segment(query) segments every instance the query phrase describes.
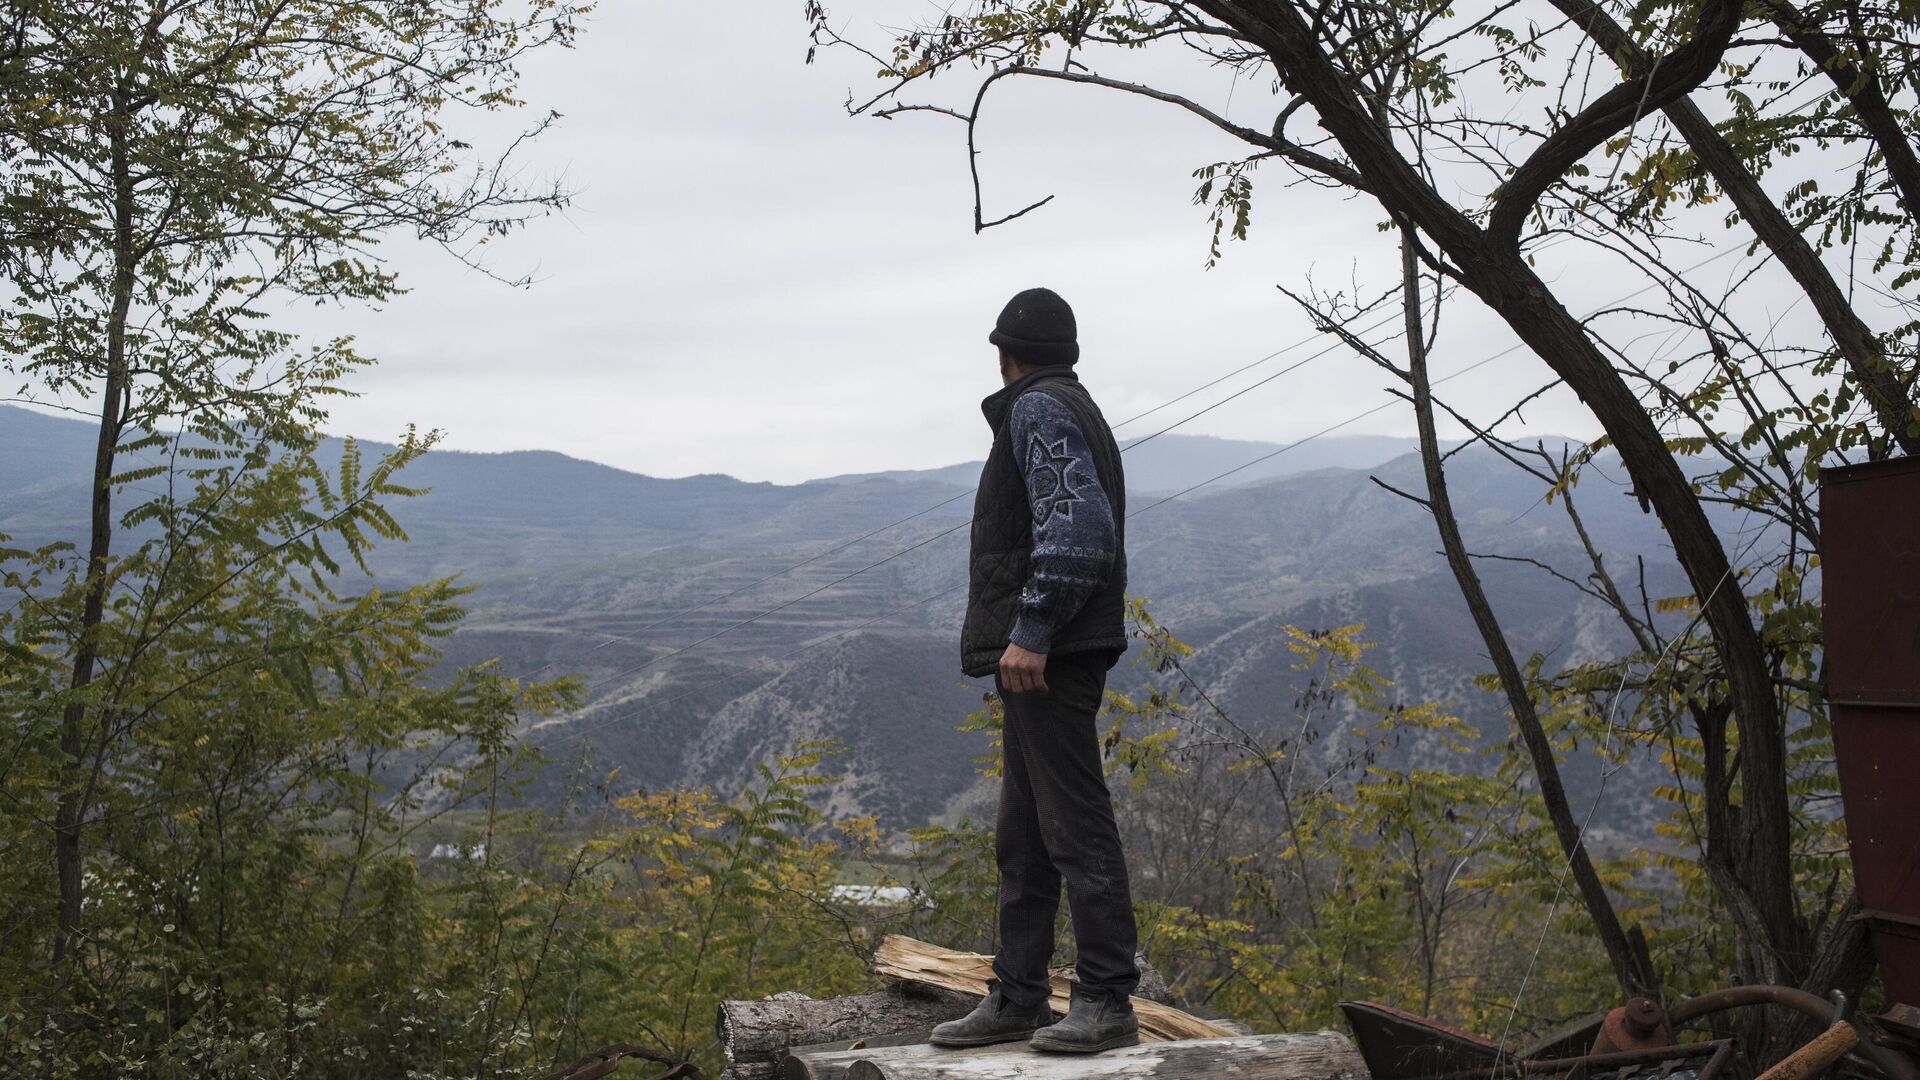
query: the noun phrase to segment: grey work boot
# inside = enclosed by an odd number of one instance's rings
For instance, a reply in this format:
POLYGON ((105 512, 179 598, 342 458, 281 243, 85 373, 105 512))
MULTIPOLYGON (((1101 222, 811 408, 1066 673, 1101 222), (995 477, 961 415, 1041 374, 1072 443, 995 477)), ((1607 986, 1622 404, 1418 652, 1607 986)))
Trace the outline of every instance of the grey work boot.
POLYGON ((1140 1043, 1138 1021, 1128 996, 1084 987, 1076 981, 1071 988, 1071 1004, 1068 1014, 1034 1035, 1029 1043, 1035 1050, 1072 1053, 1091 1053, 1140 1043))
POLYGON ((934 1045, 946 1047, 971 1047, 1026 1039, 1052 1022, 1051 1009, 1045 1000, 1030 1008, 1024 1008, 1009 1000, 1002 994, 998 980, 992 979, 986 981, 990 992, 968 1016, 940 1024, 933 1028, 930 1039, 934 1045))

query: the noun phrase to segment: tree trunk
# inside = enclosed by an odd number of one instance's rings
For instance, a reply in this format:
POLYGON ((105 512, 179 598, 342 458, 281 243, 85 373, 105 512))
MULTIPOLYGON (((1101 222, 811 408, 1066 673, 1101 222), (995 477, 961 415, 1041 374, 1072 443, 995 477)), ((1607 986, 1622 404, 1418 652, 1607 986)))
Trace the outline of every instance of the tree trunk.
MULTIPOLYGON (((1483 300, 1589 407, 1619 453, 1638 493, 1658 516, 1702 607, 1740 731, 1741 809, 1738 826, 1739 865, 1765 938, 1751 945, 1777 955, 1789 971, 1803 970, 1807 963, 1789 863, 1790 830, 1785 781, 1785 738, 1765 655, 1738 578, 1697 497, 1642 403, 1572 315, 1531 268, 1505 228, 1499 237, 1481 228, 1431 186, 1404 158, 1390 135, 1369 113, 1298 10, 1286 0, 1197 0, 1197 6, 1244 33, 1267 53, 1287 87, 1308 102, 1387 211, 1433 238, 1463 284, 1483 300)), ((1611 91, 1545 142, 1558 162, 1570 154, 1568 131, 1596 147, 1640 116, 1640 107, 1661 108, 1694 87, 1668 80, 1656 95, 1649 81, 1637 107, 1623 111, 1611 91), (1605 101, 1604 116, 1591 112, 1605 101)), ((1520 211, 1521 173, 1539 184, 1538 152, 1517 167, 1492 216, 1511 225, 1520 211)), ((1721 31, 1738 9, 1712 4, 1721 31)), ((1688 65, 1704 79, 1712 66, 1688 65)))
POLYGON ((1826 73, 1841 94, 1853 107, 1856 118, 1882 153, 1883 162, 1909 216, 1920 220, 1920 163, 1908 134, 1891 108, 1876 72, 1852 63, 1825 32, 1788 0, 1766 0, 1764 6, 1775 22, 1814 64, 1826 73))
MULTIPOLYGON (((1914 430, 1912 398, 1880 348, 1878 338, 1860 318, 1812 247, 1772 200, 1710 120, 1687 98, 1666 106, 1665 113, 1759 238, 1806 293, 1878 418, 1905 455, 1920 455, 1920 430, 1914 430)), ((1551 0, 1554 6, 1583 29, 1603 50, 1621 61, 1629 74, 1641 71, 1653 61, 1604 10, 1589 0, 1551 0)))
POLYGON ((77 636, 70 686, 76 698, 65 705, 58 734, 63 759, 62 782, 54 822, 54 854, 59 895, 53 957, 56 969, 71 962, 80 937, 84 882, 84 856, 80 838, 96 770, 89 767, 88 705, 77 697, 92 683, 99 652, 99 634, 109 582, 109 562, 113 535, 112 484, 128 386, 126 332, 134 285, 133 197, 126 141, 126 117, 117 109, 108 122, 114 185, 115 270, 112 278, 102 403, 91 492, 89 553, 85 576, 82 617, 77 636))
POLYGON ((1691 487, 1644 408, 1588 338, 1580 322, 1565 310, 1517 255, 1491 263, 1469 283, 1592 409, 1620 453, 1637 491, 1659 515, 1711 631, 1739 733, 1740 811, 1733 824, 1734 860, 1764 939, 1751 945, 1772 955, 1788 973, 1804 970, 1807 959, 1795 906, 1790 868, 1791 824, 1787 804, 1784 731, 1761 643, 1750 618, 1740 582, 1691 487))
POLYGON ((1018 1044, 989 1053, 942 1052, 932 1048, 906 1047, 875 1050, 846 1067, 845 1080, 995 1080, 1016 1077, 1026 1080, 1069 1080, 1122 1076, 1144 1080, 1203 1080, 1208 1077, 1232 1077, 1236 1080, 1367 1080, 1369 1073, 1351 1042, 1340 1033, 1325 1032, 1220 1038, 1141 1045, 1087 1055, 1039 1053, 1018 1044))
POLYGON ((1583 822, 1576 821, 1558 771, 1557 760, 1526 683, 1465 546, 1451 502, 1435 426, 1420 308, 1418 269, 1411 236, 1402 242, 1403 295, 1411 386, 1430 512, 1440 535, 1447 563, 1497 672, 1515 722, 1530 755, 1545 807, 1574 882, 1606 951, 1624 997, 1659 994, 1659 978, 1630 943, 1584 845, 1583 822))

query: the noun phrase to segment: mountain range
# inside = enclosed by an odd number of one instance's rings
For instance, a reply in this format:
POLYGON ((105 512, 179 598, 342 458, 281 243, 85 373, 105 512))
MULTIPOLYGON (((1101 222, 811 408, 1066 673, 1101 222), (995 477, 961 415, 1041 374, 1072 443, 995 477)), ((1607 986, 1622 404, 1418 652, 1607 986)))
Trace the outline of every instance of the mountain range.
MULTIPOLYGON (((547 452, 432 452, 406 470, 402 481, 429 491, 391 507, 411 538, 373 553, 374 581, 390 585, 455 573, 473 587, 470 618, 445 644, 450 665, 497 658, 511 674, 581 677, 587 701, 576 713, 530 720, 526 733, 557 761, 528 797, 557 799, 572 762, 589 751, 596 770, 618 767, 625 785, 709 784, 724 789, 750 779, 754 764, 808 736, 844 743, 828 800, 833 810, 874 814, 895 828, 978 808, 989 791, 972 769, 985 737, 955 730, 991 685, 959 675, 957 637, 975 461, 940 469, 840 476, 790 485, 746 482, 722 475, 656 478, 547 452)), ((1128 449, 1130 590, 1196 652, 1189 667, 1216 703, 1253 729, 1288 721, 1302 693, 1282 625, 1322 628, 1365 622, 1373 663, 1406 701, 1444 700, 1494 740, 1506 738, 1503 703, 1470 681, 1488 666, 1423 508, 1381 485, 1418 495, 1425 490, 1412 440, 1373 436, 1322 439, 1295 447, 1167 433, 1128 449), (1170 500, 1163 497, 1258 459, 1260 463, 1170 500)), ((1586 558, 1559 502, 1547 503, 1540 483, 1483 448, 1468 448, 1449 460, 1450 489, 1467 539, 1516 648, 1566 663, 1620 649, 1623 635, 1600 604, 1528 560, 1584 576, 1586 558)), ((83 536, 94 429, 83 421, 0 406, 0 530, 19 546, 83 536)), ((1641 512, 1616 464, 1602 458, 1576 492, 1589 533, 1613 566, 1657 598, 1687 591, 1655 521, 1641 512)), ((1316 766, 1333 771, 1351 750, 1335 735, 1306 751, 1316 766)), ((1617 787, 1598 819, 1632 821, 1648 811, 1617 787)), ((1136 689, 1150 674, 1122 659, 1109 684, 1136 689)), ((1413 758, 1440 750, 1413 739, 1396 751, 1413 758)), ((1578 799, 1593 783, 1577 774, 1569 783, 1578 799)))

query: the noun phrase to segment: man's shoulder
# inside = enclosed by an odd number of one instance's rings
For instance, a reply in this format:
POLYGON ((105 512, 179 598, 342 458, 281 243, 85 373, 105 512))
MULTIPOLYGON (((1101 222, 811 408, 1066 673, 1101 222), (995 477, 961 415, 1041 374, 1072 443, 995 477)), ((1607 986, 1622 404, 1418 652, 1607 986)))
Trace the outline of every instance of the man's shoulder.
POLYGON ((1022 391, 1011 405, 1011 416, 1017 421, 1025 424, 1042 423, 1062 423, 1078 428, 1080 406, 1093 407, 1092 398, 1078 382, 1066 379, 1040 381, 1022 391))

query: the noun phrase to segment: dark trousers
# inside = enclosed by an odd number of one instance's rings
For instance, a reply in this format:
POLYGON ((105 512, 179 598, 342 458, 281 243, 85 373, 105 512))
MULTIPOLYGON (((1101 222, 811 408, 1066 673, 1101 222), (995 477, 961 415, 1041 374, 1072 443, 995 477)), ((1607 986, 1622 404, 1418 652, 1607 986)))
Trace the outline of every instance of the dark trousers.
POLYGON ((1006 996, 1020 1005, 1036 1004, 1050 993, 1046 967, 1053 951, 1055 919, 1064 875, 1077 954, 1076 975, 1083 985, 1126 995, 1137 987, 1136 932, 1126 865, 1102 765, 1094 719, 1102 701, 1108 663, 1107 653, 1098 650, 1049 657, 1045 670, 1048 691, 1006 694, 997 674, 994 680, 1004 702, 1004 773, 996 826, 996 857, 1000 876, 999 915, 1000 944, 992 966, 1006 996))

